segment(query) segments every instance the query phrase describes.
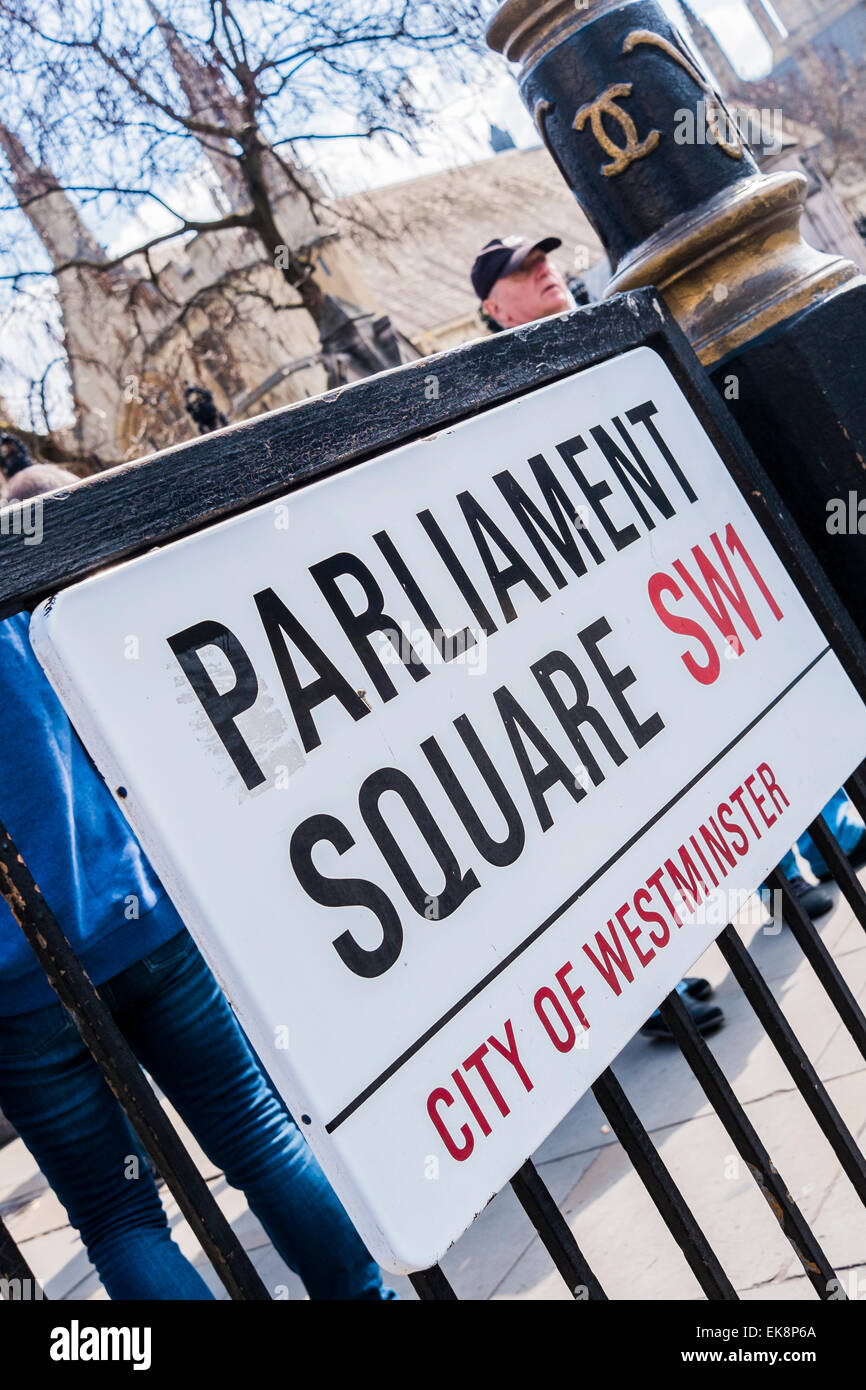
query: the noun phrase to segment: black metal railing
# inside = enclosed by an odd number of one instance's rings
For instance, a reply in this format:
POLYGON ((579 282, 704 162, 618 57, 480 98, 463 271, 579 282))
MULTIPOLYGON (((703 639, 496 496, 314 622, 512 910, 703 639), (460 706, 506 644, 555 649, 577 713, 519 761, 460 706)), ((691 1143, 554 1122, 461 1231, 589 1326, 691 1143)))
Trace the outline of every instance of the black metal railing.
MULTIPOLYGON (((579 334, 560 319, 442 355, 246 425, 120 469, 64 494, 44 498, 43 545, 25 549, 19 536, 0 532, 0 617, 16 612, 96 570, 274 497, 316 476, 347 466, 634 347, 650 345, 664 358, 828 638, 861 696, 866 701, 866 646, 788 518, 787 511, 704 377, 688 345, 654 292, 647 289, 581 311, 579 334), (440 392, 431 402, 422 388, 431 369, 439 374, 440 392)), ((164 1112, 111 1013, 90 981, 5 829, 0 825, 0 890, 149 1155, 232 1299, 267 1299, 270 1295, 164 1112)), ((820 1298, 845 1297, 828 1259, 677 992, 671 993, 660 1010, 688 1066, 747 1166, 820 1298)), ((591 1088, 613 1132, 708 1300, 734 1300, 737 1292, 610 1067, 591 1088)), ((723 957, 860 1199, 866 1204, 866 1161, 737 930, 729 924, 716 939, 723 957)), ((511 1179, 512 1189, 574 1299, 604 1300, 607 1295, 531 1159, 511 1179)), ((865 1059, 866 1019, 821 937, 777 868, 766 881, 781 897, 783 915, 810 966, 865 1059)), ((828 827, 820 816, 808 829, 858 922, 866 928, 866 892, 828 827)), ((0 1280, 36 1281, 5 1226, 0 1221, 0 1280)), ((457 1297, 440 1266, 409 1276, 420 1299, 443 1300, 457 1297)), ((866 820, 866 783, 862 769, 845 784, 850 799, 866 820)))
MULTIPOLYGON (((0 886, 56 992, 73 1017, 84 1040, 232 1299, 268 1299, 265 1287, 161 1107, 128 1044, 80 964, 6 832, 0 826, 0 886)), ((689 1067, 730 1136, 820 1297, 843 1297, 830 1264, 713 1055, 675 990, 662 1005, 662 1014, 689 1067)), ((732 1301, 738 1295, 611 1068, 606 1069, 591 1087, 595 1099, 707 1298, 732 1301)), ((723 957, 862 1202, 866 1205, 866 1161, 735 927, 728 925, 716 940, 723 957)), ((601 1301, 606 1294, 531 1159, 511 1179, 511 1187, 573 1297, 601 1301)), ((866 1056, 866 1021, 813 924, 790 894, 778 869, 767 880, 782 893, 784 916, 860 1051, 866 1056)), ((808 830, 844 894, 866 928, 866 892, 825 823, 819 818, 808 830)), ((36 1283, 33 1273, 0 1221, 0 1280, 36 1283)), ((409 1276, 420 1299, 447 1299, 457 1297, 439 1265, 409 1276)), ((852 801, 862 801, 863 781, 859 775, 845 784, 852 801)))
MULTIPOLYGON (((727 1131, 820 1299, 840 1300, 845 1296, 834 1270, 705 1040, 701 1036, 676 990, 661 1005, 661 1014, 691 1071, 727 1131)), ((591 1091, 708 1300, 736 1300, 738 1295, 610 1067, 595 1082, 591 1091)), ((728 923, 715 943, 861 1201, 866 1207, 866 1160, 735 927, 728 923)), ((573 1297, 604 1300, 606 1295, 533 1165, 528 1162, 512 1180, 512 1186, 573 1297)), ((791 894, 780 868, 768 877, 768 884, 782 894, 784 917, 860 1051, 866 1058, 866 1020, 811 920, 791 894)), ((840 889, 866 929, 866 890, 821 816, 807 828, 840 889)), ((410 1277, 420 1299, 455 1297, 439 1266, 410 1277)), ((860 772, 846 782, 846 792, 860 812, 866 805, 866 785, 860 772)))

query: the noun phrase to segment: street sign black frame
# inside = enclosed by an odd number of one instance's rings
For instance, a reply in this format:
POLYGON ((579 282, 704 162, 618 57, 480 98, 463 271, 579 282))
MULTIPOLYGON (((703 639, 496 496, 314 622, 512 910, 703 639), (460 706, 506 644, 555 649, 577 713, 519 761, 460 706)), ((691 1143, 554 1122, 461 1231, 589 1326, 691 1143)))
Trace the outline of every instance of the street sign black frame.
MULTIPOLYGON (((779 496, 659 295, 651 287, 464 345, 120 466, 22 506, 41 508, 40 544, 21 527, 0 524, 0 619, 32 607, 53 593, 111 566, 393 449, 639 347, 649 347, 662 358, 825 634, 861 698, 866 702, 866 643, 815 559, 779 496)), ((270 1297, 169 1123, 111 1015, 87 976, 4 827, 0 824, 0 887, 56 990, 231 1295, 242 1300, 270 1297)), ((761 1189, 820 1297, 840 1298, 833 1270, 707 1046, 674 991, 661 1007, 669 1028, 761 1189)), ((610 1068, 591 1089, 707 1297, 736 1299, 733 1287, 610 1068)), ((738 935, 729 925, 717 939, 721 951, 861 1199, 866 1203, 866 1162, 738 935)), ((513 1189, 574 1297, 606 1297, 530 1160, 510 1180, 513 1189)), ((866 1058, 866 1019, 819 936, 777 869, 770 881, 782 894, 786 920, 848 1030, 866 1058)), ((810 828, 860 923, 866 928, 866 893, 819 816, 810 828)), ((0 1221, 0 1278, 33 1279, 26 1263, 0 1221)), ((421 1298, 454 1298, 446 1277, 438 1266, 411 1276, 421 1298)), ((866 788, 861 769, 845 785, 859 811, 866 817, 866 788)))

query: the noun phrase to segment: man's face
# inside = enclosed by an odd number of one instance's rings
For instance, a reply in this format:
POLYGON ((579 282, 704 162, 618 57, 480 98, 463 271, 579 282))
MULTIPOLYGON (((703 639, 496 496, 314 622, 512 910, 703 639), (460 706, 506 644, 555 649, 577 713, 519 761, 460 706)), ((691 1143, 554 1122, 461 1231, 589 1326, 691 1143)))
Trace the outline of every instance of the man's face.
POLYGON ((497 280, 483 306, 484 310, 504 328, 515 327, 574 307, 574 302, 562 276, 550 262, 542 250, 534 250, 516 272, 497 280))

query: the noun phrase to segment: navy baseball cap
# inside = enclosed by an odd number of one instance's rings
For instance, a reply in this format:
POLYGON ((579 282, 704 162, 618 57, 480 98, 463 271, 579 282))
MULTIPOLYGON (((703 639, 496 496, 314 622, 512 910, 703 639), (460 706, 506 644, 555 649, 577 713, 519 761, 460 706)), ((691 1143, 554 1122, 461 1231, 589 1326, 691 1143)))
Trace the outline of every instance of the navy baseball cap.
POLYGON ((472 285, 480 300, 485 301, 497 280, 516 271, 533 251, 540 250, 547 254, 563 245, 560 238, 548 237, 532 243, 515 236, 504 238, 495 238, 485 245, 474 261, 471 273, 472 285))

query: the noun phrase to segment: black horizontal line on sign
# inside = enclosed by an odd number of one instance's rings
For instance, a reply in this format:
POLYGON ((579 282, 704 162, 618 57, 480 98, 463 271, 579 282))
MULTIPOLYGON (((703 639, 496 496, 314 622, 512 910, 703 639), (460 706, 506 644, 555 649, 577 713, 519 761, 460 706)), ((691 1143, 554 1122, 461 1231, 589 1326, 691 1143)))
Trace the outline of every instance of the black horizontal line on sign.
POLYGON ((327 1133, 333 1133, 434 1036, 542 935, 643 836, 687 794, 783 700, 832 648, 828 645, 757 715, 702 769, 686 784, 520 943, 351 1101, 324 1127, 327 1133))

